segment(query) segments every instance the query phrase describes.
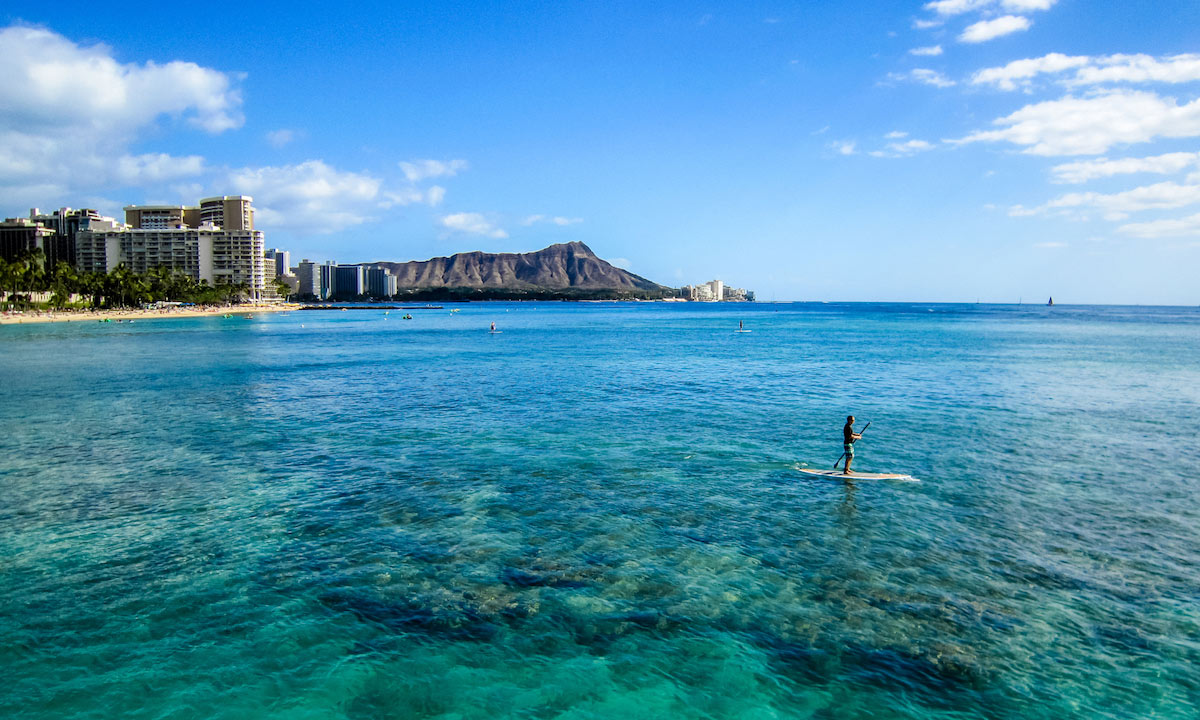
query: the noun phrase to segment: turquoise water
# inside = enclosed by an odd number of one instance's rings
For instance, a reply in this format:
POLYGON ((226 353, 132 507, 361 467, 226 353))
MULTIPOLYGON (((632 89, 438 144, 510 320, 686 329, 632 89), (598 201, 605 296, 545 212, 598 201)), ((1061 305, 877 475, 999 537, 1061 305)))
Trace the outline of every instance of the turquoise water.
POLYGON ((1198 309, 920 305, 481 304, 414 313, 412 322, 379 311, 0 327, 0 716, 7 718, 1194 718, 1200 701, 1200 315, 1198 309), (847 412, 873 424, 858 448, 855 469, 911 472, 920 483, 846 483, 801 477, 796 467, 829 467, 840 452, 840 426, 847 412))

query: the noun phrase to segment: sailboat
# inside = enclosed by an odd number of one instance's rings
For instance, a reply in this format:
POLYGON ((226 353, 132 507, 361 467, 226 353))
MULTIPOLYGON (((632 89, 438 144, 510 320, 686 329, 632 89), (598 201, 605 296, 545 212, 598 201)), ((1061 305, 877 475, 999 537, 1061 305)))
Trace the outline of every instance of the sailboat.
POLYGON ((1051 296, 1047 304, 1049 306, 1053 306, 1054 304, 1053 298, 1051 296))

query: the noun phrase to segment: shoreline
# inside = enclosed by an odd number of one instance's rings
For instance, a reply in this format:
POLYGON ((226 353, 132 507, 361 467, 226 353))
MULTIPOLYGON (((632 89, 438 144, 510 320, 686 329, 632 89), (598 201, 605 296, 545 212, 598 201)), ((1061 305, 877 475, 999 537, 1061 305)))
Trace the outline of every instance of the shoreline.
POLYGON ((194 307, 183 308, 87 310, 71 310, 0 313, 0 325, 31 324, 37 323, 123 321, 203 317, 230 314, 292 311, 299 309, 302 305, 291 303, 280 303, 267 305, 252 305, 248 304, 198 308, 194 307))

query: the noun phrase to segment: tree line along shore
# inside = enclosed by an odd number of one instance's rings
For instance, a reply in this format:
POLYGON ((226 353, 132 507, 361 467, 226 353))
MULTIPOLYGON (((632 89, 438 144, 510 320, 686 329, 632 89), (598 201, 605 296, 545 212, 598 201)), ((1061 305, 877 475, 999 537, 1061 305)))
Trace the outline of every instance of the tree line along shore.
POLYGON ((250 287, 244 283, 211 285, 169 267, 160 266, 139 274, 122 264, 108 273, 80 271, 65 261, 46 268, 42 251, 36 248, 13 260, 0 259, 0 307, 6 311, 33 310, 104 309, 141 308, 154 303, 185 303, 200 306, 234 305, 249 297, 250 287))

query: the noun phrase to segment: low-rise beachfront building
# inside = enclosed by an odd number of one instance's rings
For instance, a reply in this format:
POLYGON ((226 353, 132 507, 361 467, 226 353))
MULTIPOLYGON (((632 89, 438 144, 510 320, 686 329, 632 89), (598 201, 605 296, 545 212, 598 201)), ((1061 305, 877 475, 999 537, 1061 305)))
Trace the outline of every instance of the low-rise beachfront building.
POLYGON ((263 233, 253 229, 253 210, 248 196, 224 196, 202 200, 199 206, 126 206, 126 224, 119 224, 110 219, 87 219, 77 234, 77 267, 82 271, 109 272, 122 264, 138 274, 157 267, 169 267, 211 285, 245 285, 251 300, 263 299, 266 287, 266 264, 263 233), (229 228, 218 223, 229 223, 229 228))

